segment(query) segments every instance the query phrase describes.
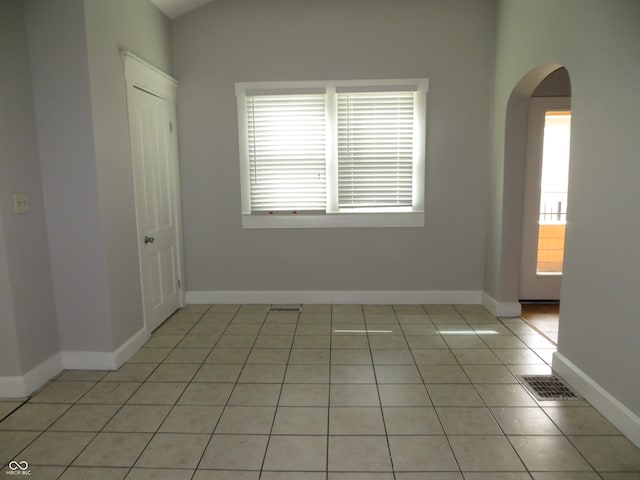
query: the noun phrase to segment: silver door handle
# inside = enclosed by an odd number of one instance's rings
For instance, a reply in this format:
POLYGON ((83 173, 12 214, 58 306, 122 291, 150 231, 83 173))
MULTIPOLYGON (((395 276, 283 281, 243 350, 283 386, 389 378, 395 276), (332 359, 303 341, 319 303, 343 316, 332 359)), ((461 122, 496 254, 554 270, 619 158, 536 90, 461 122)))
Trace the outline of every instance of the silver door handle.
POLYGON ((145 235, 144 240, 145 245, 149 243, 153 243, 155 239, 154 237, 149 236, 145 235))

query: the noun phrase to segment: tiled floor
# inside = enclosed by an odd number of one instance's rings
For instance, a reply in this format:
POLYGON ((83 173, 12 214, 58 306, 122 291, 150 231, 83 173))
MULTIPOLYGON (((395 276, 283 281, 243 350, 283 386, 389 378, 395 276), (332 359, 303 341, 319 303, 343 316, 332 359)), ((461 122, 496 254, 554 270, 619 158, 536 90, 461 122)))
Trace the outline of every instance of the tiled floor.
POLYGON ((265 480, 525 480, 631 480, 640 478, 640 451, 584 401, 537 403, 518 382, 514 374, 548 373, 554 346, 519 319, 497 319, 478 306, 450 306, 304 305, 302 312, 267 313, 268 305, 193 305, 177 313, 155 332, 145 347, 116 372, 66 371, 25 403, 0 401, 0 416, 20 406, 0 423, 0 461, 8 472, 7 461, 28 462, 32 478, 44 479, 265 480))

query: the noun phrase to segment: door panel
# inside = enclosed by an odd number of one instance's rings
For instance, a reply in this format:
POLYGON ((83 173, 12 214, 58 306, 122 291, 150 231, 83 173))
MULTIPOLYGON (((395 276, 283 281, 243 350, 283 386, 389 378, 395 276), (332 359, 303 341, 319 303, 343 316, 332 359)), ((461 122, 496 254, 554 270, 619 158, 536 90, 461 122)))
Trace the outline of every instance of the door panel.
POLYGON ((530 102, 528 123, 527 154, 525 173, 520 290, 520 300, 559 300, 560 296, 564 250, 564 240, 566 225, 566 180, 569 156, 567 138, 558 138, 558 127, 554 123, 554 117, 568 114, 570 119, 570 97, 533 97, 530 102))
POLYGON ((177 277, 179 257, 176 253, 178 238, 175 180, 176 173, 173 156, 170 111, 170 106, 167 101, 137 88, 132 88, 131 122, 134 181, 140 246, 140 256, 145 319, 150 330, 155 329, 179 307, 181 294, 177 277))

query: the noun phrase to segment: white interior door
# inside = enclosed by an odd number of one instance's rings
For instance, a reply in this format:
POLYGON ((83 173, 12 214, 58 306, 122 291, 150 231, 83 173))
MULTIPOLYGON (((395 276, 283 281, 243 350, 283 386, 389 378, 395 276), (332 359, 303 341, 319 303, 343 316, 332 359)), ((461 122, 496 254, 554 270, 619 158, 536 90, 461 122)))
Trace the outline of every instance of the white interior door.
POLYGON ((167 100, 133 86, 130 90, 130 117, 132 141, 132 155, 138 228, 144 310, 146 326, 152 331, 181 306, 180 264, 177 189, 177 167, 173 145, 171 115, 171 106, 167 100))
POLYGON ((520 291, 520 300, 559 300, 562 275, 562 263, 564 255, 564 237, 566 226, 570 132, 570 97, 532 97, 529 109, 522 234, 522 249, 520 291))

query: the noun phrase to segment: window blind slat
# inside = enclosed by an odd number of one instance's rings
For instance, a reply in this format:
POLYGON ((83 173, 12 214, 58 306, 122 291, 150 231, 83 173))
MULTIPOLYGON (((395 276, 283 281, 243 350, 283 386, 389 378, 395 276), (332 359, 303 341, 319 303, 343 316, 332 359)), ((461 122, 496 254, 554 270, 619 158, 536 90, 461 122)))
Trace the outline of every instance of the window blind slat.
POLYGON ((340 208, 396 207, 412 205, 414 92, 397 92, 365 93, 351 92, 337 94, 338 186, 338 202, 340 208))
POLYGON ((325 94, 293 94, 291 95, 263 95, 247 96, 247 113, 249 172, 251 188, 251 208, 252 212, 279 211, 324 210, 326 202, 325 133, 325 94))

